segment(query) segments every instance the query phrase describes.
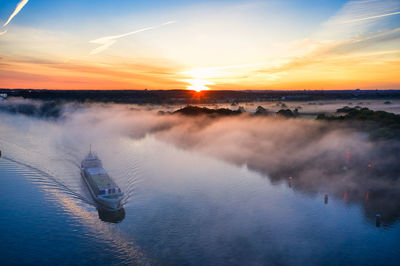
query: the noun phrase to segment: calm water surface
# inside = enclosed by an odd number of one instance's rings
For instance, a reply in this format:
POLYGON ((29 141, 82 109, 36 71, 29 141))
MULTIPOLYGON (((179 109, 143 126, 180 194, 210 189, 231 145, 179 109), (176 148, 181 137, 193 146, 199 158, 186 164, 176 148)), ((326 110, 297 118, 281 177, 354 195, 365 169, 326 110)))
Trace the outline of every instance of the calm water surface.
MULTIPOLYGON (((105 139, 103 145, 96 145, 96 150, 106 168, 126 194, 124 213, 114 217, 97 210, 79 174, 79 164, 88 148, 73 142, 73 136, 59 141, 49 140, 46 136, 30 138, 25 134, 18 135, 10 128, 2 127, 0 141, 4 157, 0 159, 0 224, 2 264, 40 264, 44 265, 83 264, 94 264, 223 265, 396 265, 400 259, 400 222, 376 227, 374 220, 367 219, 361 205, 330 197, 328 204, 324 204, 324 194, 309 194, 294 190, 285 182, 272 184, 267 176, 251 171, 247 167, 234 165, 193 152, 181 150, 159 141, 150 135, 140 140, 134 140, 125 138, 105 139), (12 140, 3 137, 12 135, 12 140)), ((30 125, 22 124, 16 128, 22 132, 30 125)), ((49 132, 59 130, 49 126, 49 132)))

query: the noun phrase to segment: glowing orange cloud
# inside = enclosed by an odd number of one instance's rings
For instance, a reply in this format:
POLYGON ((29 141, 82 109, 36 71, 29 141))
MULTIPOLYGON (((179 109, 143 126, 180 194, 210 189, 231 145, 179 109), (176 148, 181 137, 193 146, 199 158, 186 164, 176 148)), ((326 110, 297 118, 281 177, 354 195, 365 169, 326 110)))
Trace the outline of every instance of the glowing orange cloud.
POLYGON ((185 83, 175 80, 173 69, 165 68, 148 64, 129 64, 125 63, 103 64, 90 64, 82 62, 71 61, 66 63, 61 63, 49 61, 42 62, 18 60, 13 58, 5 57, 7 63, 4 62, 2 66, 0 64, 0 87, 5 88, 25 88, 48 89, 146 89, 168 89, 185 88, 185 83))

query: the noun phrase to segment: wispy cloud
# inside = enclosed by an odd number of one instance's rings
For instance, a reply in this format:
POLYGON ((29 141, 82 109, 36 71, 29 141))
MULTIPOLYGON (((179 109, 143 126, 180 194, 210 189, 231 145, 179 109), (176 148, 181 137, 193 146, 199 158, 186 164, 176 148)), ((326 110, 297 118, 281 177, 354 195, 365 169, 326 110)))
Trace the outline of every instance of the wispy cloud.
POLYGON ((2 35, 6 33, 8 31, 6 30, 1 32, 0 31, 0 35, 2 35))
POLYGON ((137 30, 129 32, 124 34, 109 36, 107 36, 93 40, 89 41, 91 43, 98 44, 102 45, 90 51, 90 55, 98 54, 98 53, 102 52, 107 49, 115 43, 118 39, 132 35, 146 31, 155 29, 171 24, 176 23, 176 21, 169 21, 159 25, 147 27, 137 30))
MULTIPOLYGON (((382 20, 387 19, 391 16, 400 14, 400 2, 391 0, 352 0, 354 1, 349 1, 333 16, 326 21, 318 33, 314 36, 318 39, 343 40, 370 33, 376 30, 377 23, 382 23, 382 20)), ((390 25, 385 21, 386 25, 390 25)))
POLYGON ((294 66, 303 65, 303 63, 326 60, 326 57, 334 57, 352 54, 361 51, 367 47, 385 51, 386 49, 393 50, 390 45, 385 48, 377 46, 381 43, 399 39, 399 34, 400 28, 394 28, 395 24, 387 24, 388 29, 382 30, 376 30, 376 24, 383 22, 387 22, 390 16, 400 14, 400 2, 389 0, 354 0, 348 2, 334 15, 321 25, 321 29, 304 43, 304 47, 296 47, 306 52, 302 55, 295 57, 288 66, 294 66), (381 18, 381 21, 376 20, 381 18))
MULTIPOLYGON (((285 71, 290 71, 304 69, 311 65, 319 65, 330 66, 336 69, 340 67, 339 63, 346 67, 353 65, 357 62, 359 63, 364 60, 372 62, 370 58, 375 58, 374 62, 378 62, 382 63, 382 56, 390 54, 399 54, 400 50, 392 47, 391 48, 374 50, 364 49, 389 40, 399 40, 400 38, 398 34, 400 32, 400 28, 397 28, 381 32, 374 34, 364 35, 357 38, 347 39, 342 41, 330 42, 312 42, 311 40, 307 40, 304 45, 307 46, 313 45, 313 49, 301 56, 292 58, 286 62, 276 67, 270 67, 259 72, 274 73, 285 71)), ((299 48, 306 49, 300 44, 299 48)))
POLYGON ((400 14, 400 11, 396 12, 394 12, 390 13, 377 15, 361 18, 355 19, 344 21, 338 22, 342 24, 346 23, 350 23, 362 21, 367 20, 380 18, 384 17, 389 16, 400 14))
POLYGON ((7 26, 11 21, 21 10, 28 2, 30 0, 23 0, 21 1, 17 4, 17 5, 15 9, 6 22, 7 23, 4 23, 3 27, 7 26))
POLYGON ((13 56, 0 53, 0 78, 2 86, 11 88, 20 87, 32 88, 75 89, 113 89, 117 88, 122 89, 160 89, 158 88, 169 89, 184 88, 185 84, 176 78, 176 74, 182 66, 170 60, 160 60, 136 59, 132 61, 125 58, 111 62, 93 63, 76 59, 72 59, 66 63, 62 62, 58 59, 53 59, 49 57, 44 58, 40 56, 13 56))

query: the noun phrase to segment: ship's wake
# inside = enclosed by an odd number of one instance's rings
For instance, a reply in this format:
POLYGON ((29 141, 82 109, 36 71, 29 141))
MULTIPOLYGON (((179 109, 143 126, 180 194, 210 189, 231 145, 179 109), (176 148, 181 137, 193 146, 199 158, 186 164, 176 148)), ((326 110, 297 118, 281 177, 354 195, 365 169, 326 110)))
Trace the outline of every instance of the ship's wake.
MULTIPOLYGON (((94 201, 80 175, 80 160, 85 156, 85 151, 74 146, 69 142, 62 142, 56 143, 53 148, 45 142, 38 142, 41 144, 35 147, 35 143, 31 143, 29 137, 25 138, 18 133, 18 143, 11 142, 3 137, 8 135, 3 133, 0 139, 0 143, 3 154, 2 158, 23 167, 29 171, 36 173, 36 175, 26 175, 31 181, 44 189, 52 189, 74 198, 80 202, 101 210, 101 207, 94 201)), ((139 161, 127 151, 122 150, 115 154, 112 158, 120 159, 112 162, 104 161, 108 168, 106 168, 117 183, 121 188, 124 193, 124 197, 121 203, 122 207, 127 204, 134 194, 141 174, 139 161)))
POLYGON ((31 180, 35 183, 49 188, 56 189, 65 193, 88 204, 93 205, 93 201, 92 201, 86 197, 78 193, 66 185, 61 181, 59 180, 54 176, 50 174, 31 165, 16 160, 8 157, 7 156, 3 156, 2 158, 9 161, 29 169, 41 175, 38 177, 32 177, 31 180))

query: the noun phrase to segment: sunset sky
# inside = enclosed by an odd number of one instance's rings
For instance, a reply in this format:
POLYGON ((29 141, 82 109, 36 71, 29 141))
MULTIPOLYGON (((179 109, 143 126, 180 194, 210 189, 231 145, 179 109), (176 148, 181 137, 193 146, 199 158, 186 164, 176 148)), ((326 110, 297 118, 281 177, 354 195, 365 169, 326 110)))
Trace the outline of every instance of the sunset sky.
POLYGON ((69 89, 217 89, 284 89, 400 89, 400 0, 329 1, 323 0, 296 1, 292 0, 248 1, 150 1, 116 0, 112 1, 32 0, 1 0, 0 7, 0 88, 69 89))

